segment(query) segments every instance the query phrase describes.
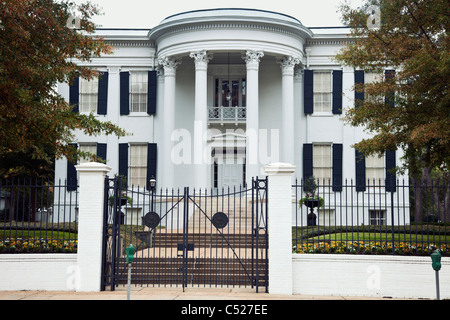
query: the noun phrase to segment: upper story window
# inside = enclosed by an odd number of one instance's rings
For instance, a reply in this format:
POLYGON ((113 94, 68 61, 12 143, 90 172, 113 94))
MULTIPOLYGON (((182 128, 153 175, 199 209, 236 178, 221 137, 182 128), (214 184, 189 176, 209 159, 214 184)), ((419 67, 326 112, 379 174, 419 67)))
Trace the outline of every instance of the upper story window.
POLYGON ((212 107, 209 107, 209 121, 226 122, 232 122, 245 121, 246 117, 246 78, 238 78, 224 79, 218 78, 215 79, 214 92, 214 103, 212 107))
POLYGON ((80 77, 79 82, 80 82, 79 87, 80 92, 79 109, 80 112, 90 113, 93 112, 97 112, 98 98, 98 78, 94 78, 90 81, 80 77))
POLYGON ((148 83, 148 72, 130 72, 130 112, 147 112, 147 105, 148 83))
POLYGON ((314 112, 331 112, 332 106, 332 92, 333 94, 332 85, 332 73, 328 71, 314 71, 313 81, 314 103, 314 112))
POLYGON ((215 96, 214 107, 246 107, 246 79, 216 79, 215 84, 215 96))
MULTIPOLYGON (((366 84, 367 84, 384 81, 383 80, 383 78, 382 74, 374 72, 365 72, 364 76, 364 80, 366 84)), ((372 99, 375 102, 381 102, 383 98, 383 96, 370 96, 366 91, 365 93, 365 99, 368 100, 372 99)))

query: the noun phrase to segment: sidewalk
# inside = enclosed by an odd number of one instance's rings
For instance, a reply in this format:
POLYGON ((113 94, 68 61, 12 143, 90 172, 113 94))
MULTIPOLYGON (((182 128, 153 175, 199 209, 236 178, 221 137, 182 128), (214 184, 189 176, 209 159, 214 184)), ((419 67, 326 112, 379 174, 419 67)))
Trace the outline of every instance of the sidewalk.
MULTIPOLYGON (((393 299, 389 297, 358 297, 336 296, 287 295, 281 295, 262 293, 256 293, 255 289, 247 288, 218 289, 212 288, 187 288, 183 291, 181 287, 166 288, 162 287, 136 287, 132 286, 130 292, 130 300, 177 300, 181 301, 186 300, 239 300, 243 301, 248 300, 258 301, 281 300, 287 301, 302 300, 384 300, 388 301, 393 300, 412 300, 410 299, 393 299)), ((90 292, 44 291, 0 291, 0 300, 127 300, 127 286, 118 288, 114 291, 90 292)))

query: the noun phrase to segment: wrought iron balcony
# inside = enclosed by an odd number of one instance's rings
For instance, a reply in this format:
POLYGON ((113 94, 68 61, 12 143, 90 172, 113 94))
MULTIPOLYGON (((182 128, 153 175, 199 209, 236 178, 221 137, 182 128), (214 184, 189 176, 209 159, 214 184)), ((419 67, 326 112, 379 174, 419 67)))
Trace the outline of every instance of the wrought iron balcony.
POLYGON ((246 122, 246 107, 209 107, 208 110, 209 115, 208 115, 210 123, 231 123, 246 122))

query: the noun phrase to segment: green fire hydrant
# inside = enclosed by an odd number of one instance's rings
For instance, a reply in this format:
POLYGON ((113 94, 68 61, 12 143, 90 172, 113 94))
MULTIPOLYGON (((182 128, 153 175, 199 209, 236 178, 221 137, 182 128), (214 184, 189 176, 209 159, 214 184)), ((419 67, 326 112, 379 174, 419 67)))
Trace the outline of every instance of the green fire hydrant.
POLYGON ((440 300, 439 283, 439 271, 441 268, 441 255, 439 251, 440 250, 435 250, 431 255, 432 262, 432 266, 435 271, 436 283, 436 292, 437 300, 440 300))
POLYGON ((126 249, 126 260, 128 264, 128 292, 127 299, 130 300, 130 295, 131 277, 131 265, 134 260, 134 256, 135 250, 134 246, 131 243, 126 249))

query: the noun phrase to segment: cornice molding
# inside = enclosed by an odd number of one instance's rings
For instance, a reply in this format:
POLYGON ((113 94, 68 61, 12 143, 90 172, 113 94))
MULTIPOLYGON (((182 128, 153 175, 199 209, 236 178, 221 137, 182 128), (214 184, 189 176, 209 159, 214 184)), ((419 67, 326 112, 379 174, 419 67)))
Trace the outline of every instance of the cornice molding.
MULTIPOLYGON (((282 27, 269 24, 265 24, 261 22, 197 22, 199 23, 194 23, 179 25, 168 26, 160 25, 154 32, 150 31, 148 36, 152 39, 155 35, 158 38, 164 38, 179 33, 197 31, 224 29, 229 30, 237 30, 241 29, 246 30, 256 30, 272 32, 289 35, 290 36, 304 39, 299 28, 299 32, 292 32, 289 27, 282 27)), ((299 27, 304 28, 303 33, 307 33, 307 29, 303 26, 299 27)))
POLYGON ((346 45, 353 42, 351 39, 308 39, 306 42, 306 46, 323 45, 346 45))
POLYGON ((147 40, 106 40, 105 42, 112 46, 113 47, 144 47, 155 48, 155 45, 153 41, 147 40))

